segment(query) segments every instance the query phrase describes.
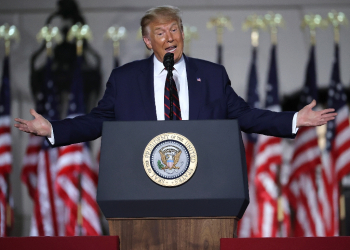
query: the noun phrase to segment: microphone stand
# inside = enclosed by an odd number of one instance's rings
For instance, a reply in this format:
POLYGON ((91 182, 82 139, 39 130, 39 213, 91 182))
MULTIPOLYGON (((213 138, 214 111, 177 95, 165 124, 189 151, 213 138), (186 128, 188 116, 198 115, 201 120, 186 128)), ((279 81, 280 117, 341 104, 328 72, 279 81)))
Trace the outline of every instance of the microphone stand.
POLYGON ((163 60, 163 64, 168 73, 167 74, 167 78, 169 81, 169 98, 170 106, 169 119, 172 120, 173 120, 173 84, 172 86, 173 80, 173 74, 172 72, 174 64, 174 54, 170 53, 166 53, 164 56, 163 60))
POLYGON ((170 67, 169 67, 167 75, 167 79, 168 79, 170 83, 169 86, 170 86, 169 91, 169 98, 170 104, 169 119, 172 120, 173 120, 173 84, 172 86, 173 81, 173 77, 172 68, 170 70, 170 67))

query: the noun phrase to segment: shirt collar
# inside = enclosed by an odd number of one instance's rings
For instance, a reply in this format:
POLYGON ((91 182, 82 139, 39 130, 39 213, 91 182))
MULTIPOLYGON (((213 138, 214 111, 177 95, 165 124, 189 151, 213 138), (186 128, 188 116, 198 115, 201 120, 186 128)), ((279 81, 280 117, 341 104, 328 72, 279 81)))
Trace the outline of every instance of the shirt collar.
MULTIPOLYGON (((158 59, 157 59, 155 55, 153 56, 154 70, 154 75, 156 76, 161 74, 166 71, 164 68, 163 62, 162 64, 158 59)), ((174 66, 175 69, 179 75, 183 75, 182 74, 184 71, 186 65, 185 64, 184 56, 182 54, 181 58, 174 66)))

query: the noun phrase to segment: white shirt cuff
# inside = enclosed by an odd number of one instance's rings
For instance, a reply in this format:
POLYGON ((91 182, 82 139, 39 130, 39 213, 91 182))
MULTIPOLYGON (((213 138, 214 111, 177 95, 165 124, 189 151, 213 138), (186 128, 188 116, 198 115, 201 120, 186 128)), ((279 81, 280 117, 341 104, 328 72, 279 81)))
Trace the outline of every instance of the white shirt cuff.
POLYGON ((51 145, 54 145, 55 143, 54 135, 52 125, 51 126, 51 137, 47 137, 51 145))
POLYGON ((292 133, 295 134, 296 134, 299 129, 299 128, 296 127, 297 119, 298 112, 296 112, 293 117, 292 126, 292 133))

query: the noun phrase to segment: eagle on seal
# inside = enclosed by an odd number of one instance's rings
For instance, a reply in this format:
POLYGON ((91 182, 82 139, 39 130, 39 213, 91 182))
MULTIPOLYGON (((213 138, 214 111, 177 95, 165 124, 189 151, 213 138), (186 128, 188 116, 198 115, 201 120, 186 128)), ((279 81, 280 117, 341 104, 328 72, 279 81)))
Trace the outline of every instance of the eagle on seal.
POLYGON ((174 154, 163 154, 165 153, 161 151, 163 150, 159 150, 159 151, 161 158, 162 161, 165 166, 163 169, 163 170, 167 169, 171 170, 172 169, 178 169, 180 168, 175 165, 179 162, 180 156, 182 152, 179 148, 178 151, 174 154))

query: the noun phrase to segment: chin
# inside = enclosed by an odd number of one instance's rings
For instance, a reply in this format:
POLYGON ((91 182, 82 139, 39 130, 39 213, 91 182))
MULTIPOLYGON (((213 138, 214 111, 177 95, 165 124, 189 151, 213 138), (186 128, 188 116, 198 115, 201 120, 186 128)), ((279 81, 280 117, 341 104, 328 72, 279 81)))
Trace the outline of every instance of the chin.
POLYGON ((181 58, 183 54, 177 55, 174 54, 174 60, 176 64, 181 58))

